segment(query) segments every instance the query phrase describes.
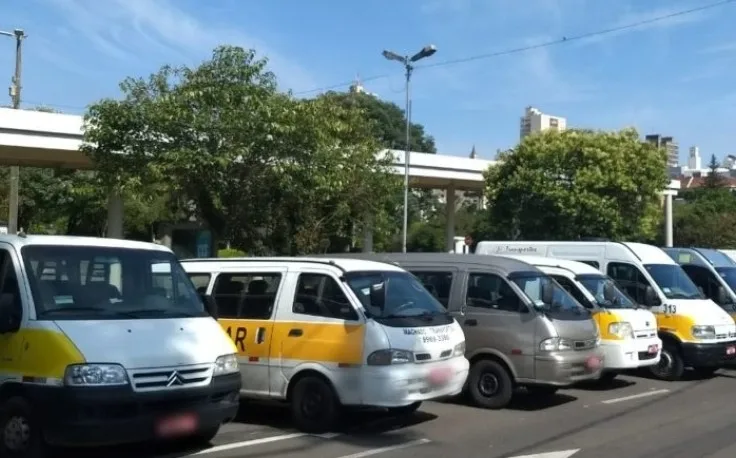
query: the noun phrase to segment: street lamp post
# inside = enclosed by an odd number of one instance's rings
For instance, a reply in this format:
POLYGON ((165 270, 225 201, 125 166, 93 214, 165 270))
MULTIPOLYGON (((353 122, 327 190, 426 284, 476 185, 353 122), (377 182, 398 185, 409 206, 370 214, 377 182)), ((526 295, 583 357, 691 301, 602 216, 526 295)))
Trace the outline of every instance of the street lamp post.
POLYGON ((407 56, 403 56, 391 51, 384 50, 382 54, 386 59, 399 62, 405 67, 405 102, 406 124, 406 141, 404 163, 405 161, 404 186, 403 221, 402 234, 402 252, 407 253, 408 211, 409 180, 410 154, 410 127, 411 123, 410 112, 410 82, 412 73, 414 69, 413 64, 420 60, 431 56, 436 53, 437 49, 434 45, 428 45, 411 57, 407 56))
MULTIPOLYGON (((8 36, 15 39, 16 43, 15 62, 15 69, 14 74, 9 92, 12 102, 13 109, 20 109, 21 96, 22 48, 22 42, 27 36, 22 29, 16 29, 12 32, 0 31, 0 35, 8 36)), ((8 234, 16 234, 18 227, 19 185, 19 166, 12 166, 10 170, 9 210, 8 217, 8 234)))

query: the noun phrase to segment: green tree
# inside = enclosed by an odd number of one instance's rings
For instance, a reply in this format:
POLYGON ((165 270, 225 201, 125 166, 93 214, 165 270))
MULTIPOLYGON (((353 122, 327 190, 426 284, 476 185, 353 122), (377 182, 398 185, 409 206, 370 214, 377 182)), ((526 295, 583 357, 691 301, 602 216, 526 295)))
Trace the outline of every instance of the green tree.
POLYGON ((715 156, 716 155, 712 155, 709 165, 709 173, 705 178, 703 182, 703 187, 707 189, 714 189, 721 188, 725 187, 725 181, 722 176, 718 172, 719 164, 715 156))
POLYGON ((490 208, 487 214, 488 222, 492 227, 492 236, 501 239, 575 240, 584 237, 605 237, 613 239, 638 240, 653 237, 661 217, 660 193, 668 181, 665 164, 665 152, 649 144, 641 142, 635 129, 628 129, 617 132, 600 132, 574 129, 562 132, 548 131, 526 137, 516 148, 500 155, 501 163, 486 172, 486 195, 490 208))
POLYGON ((398 181, 390 172, 391 158, 376 158, 375 152, 379 149, 364 113, 359 109, 338 104, 326 97, 303 101, 277 91, 276 77, 267 70, 267 60, 257 58, 255 51, 223 45, 214 51, 211 59, 195 67, 164 67, 147 78, 127 78, 121 85, 123 100, 106 99, 92 105, 85 117, 86 131, 84 150, 95 162, 100 175, 109 188, 150 197, 168 189, 170 210, 181 217, 195 217, 207 223, 217 239, 230 241, 233 247, 252 254, 269 253, 303 253, 347 248, 368 214, 373 214, 377 232, 385 231, 386 214, 392 210, 388 204, 397 191, 398 181))

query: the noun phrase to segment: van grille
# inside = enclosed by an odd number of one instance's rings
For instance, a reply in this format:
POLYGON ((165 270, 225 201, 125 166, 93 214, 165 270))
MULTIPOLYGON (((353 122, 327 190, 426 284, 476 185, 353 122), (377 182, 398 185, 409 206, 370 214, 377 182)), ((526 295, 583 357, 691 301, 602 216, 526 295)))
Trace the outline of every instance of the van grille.
POLYGON ((635 338, 638 339, 646 339, 656 337, 657 333, 656 330, 652 329, 653 330, 639 330, 635 331, 635 338))
POLYGON ((596 346, 596 339, 587 339, 589 340, 574 341, 574 349, 577 350, 585 350, 593 348, 596 346))
POLYGON ((441 360, 446 359, 452 356, 452 349, 448 349, 441 351, 438 355, 426 352, 420 353, 415 353, 414 356, 416 362, 425 362, 441 360))
POLYGON ((159 368, 136 371, 132 371, 130 375, 132 384, 135 391, 152 391, 161 390, 178 389, 203 386, 209 384, 212 376, 213 369, 211 365, 199 365, 197 366, 183 366, 164 368, 159 368))

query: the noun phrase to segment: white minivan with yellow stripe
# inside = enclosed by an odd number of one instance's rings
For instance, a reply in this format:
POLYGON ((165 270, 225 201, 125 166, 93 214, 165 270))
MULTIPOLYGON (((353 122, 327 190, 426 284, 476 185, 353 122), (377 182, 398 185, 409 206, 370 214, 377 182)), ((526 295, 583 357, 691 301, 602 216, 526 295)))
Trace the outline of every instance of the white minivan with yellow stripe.
POLYGON ((654 375, 665 380, 676 380, 681 378, 687 366, 704 376, 710 375, 728 363, 736 360, 736 325, 727 312, 702 294, 679 265, 659 247, 640 243, 601 241, 547 241, 501 242, 478 242, 476 253, 498 255, 533 255, 573 260, 589 264, 612 278, 627 295, 653 312, 656 317, 659 337, 663 342, 659 364, 649 367, 654 375))
POLYGON ((87 237, 0 235, 0 457, 43 457, 48 445, 75 446, 108 445, 162 439, 186 438, 206 443, 215 436, 221 424, 236 417, 241 383, 234 345, 214 320, 173 253, 166 247, 149 243, 87 237))
POLYGON ((600 380, 604 382, 611 382, 620 371, 658 365, 660 358, 662 342, 658 336, 656 318, 652 312, 638 305, 619 288, 612 279, 602 274, 596 269, 588 264, 562 259, 523 255, 506 255, 505 257, 515 258, 533 265, 554 279, 564 288, 581 304, 590 311, 600 330, 601 346, 605 356, 603 369, 600 380))
POLYGON ((469 364, 465 356, 465 337, 458 323, 415 277, 396 266, 377 262, 342 258, 231 258, 186 260, 181 263, 194 283, 216 301, 221 323, 238 348, 244 396, 289 401, 296 427, 309 432, 324 432, 333 426, 344 406, 386 407, 396 413, 411 413, 424 401, 460 393, 467 377, 469 364))

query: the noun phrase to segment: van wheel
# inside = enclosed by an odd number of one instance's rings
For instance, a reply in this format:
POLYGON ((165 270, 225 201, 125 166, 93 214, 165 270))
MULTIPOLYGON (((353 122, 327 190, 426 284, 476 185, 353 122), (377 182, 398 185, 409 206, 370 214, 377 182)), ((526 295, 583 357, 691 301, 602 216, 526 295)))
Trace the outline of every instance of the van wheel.
POLYGON ((389 414, 397 416, 407 416, 411 415, 418 410, 422 403, 423 402, 419 401, 408 405, 399 407, 388 408, 389 414))
POLYGON ((324 433, 330 431, 336 423, 340 410, 339 402, 331 386, 320 377, 312 376, 305 376, 297 381, 292 393, 291 406, 292 417, 296 427, 302 431, 309 433, 324 433))
POLYGON ((558 387, 553 386, 549 385, 530 385, 526 387, 529 394, 535 396, 552 396, 557 393, 558 387))
POLYGON ((32 406, 23 397, 13 397, 0 404, 0 455, 4 458, 45 458, 49 456, 50 450, 43 438, 42 433, 35 424, 32 406))
POLYGON ((682 378, 685 369, 684 362, 677 346, 674 344, 667 341, 662 346, 660 362, 656 365, 650 366, 650 370, 653 375, 661 380, 672 381, 680 380, 682 378))
POLYGON ((479 360, 472 365, 468 380, 468 393, 472 402, 477 406, 489 409, 499 409, 508 405, 513 395, 513 382, 509 373, 502 365, 495 361, 489 360, 479 360))

